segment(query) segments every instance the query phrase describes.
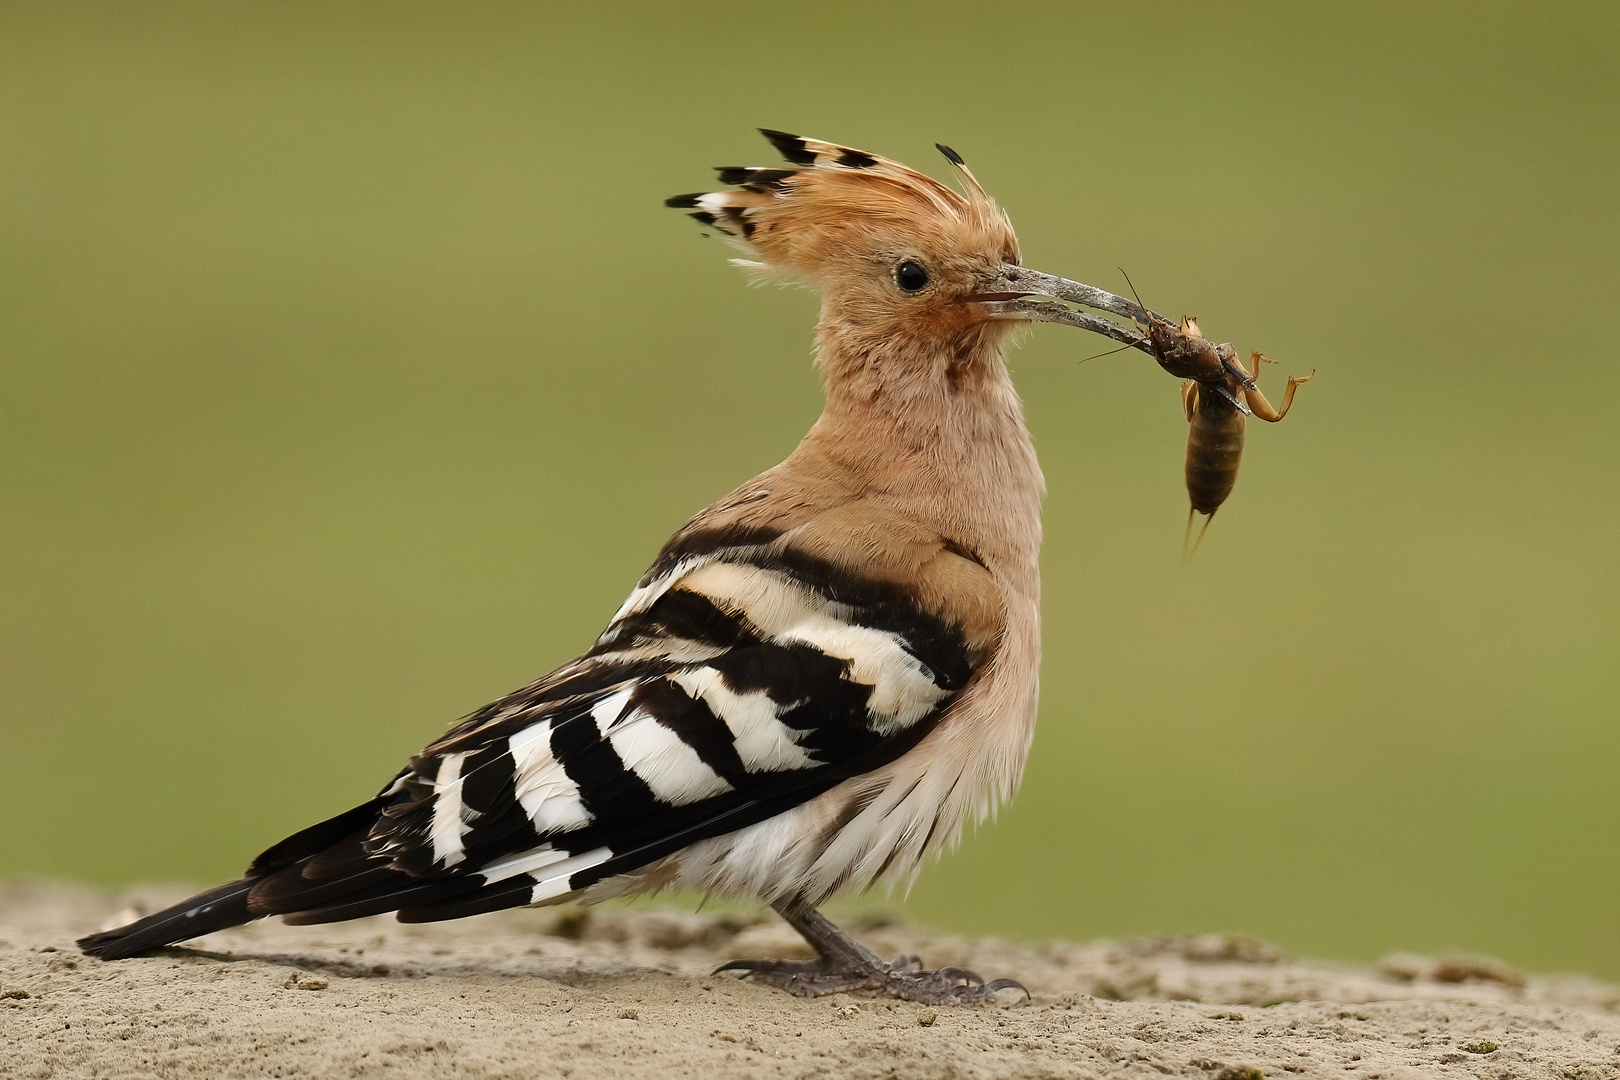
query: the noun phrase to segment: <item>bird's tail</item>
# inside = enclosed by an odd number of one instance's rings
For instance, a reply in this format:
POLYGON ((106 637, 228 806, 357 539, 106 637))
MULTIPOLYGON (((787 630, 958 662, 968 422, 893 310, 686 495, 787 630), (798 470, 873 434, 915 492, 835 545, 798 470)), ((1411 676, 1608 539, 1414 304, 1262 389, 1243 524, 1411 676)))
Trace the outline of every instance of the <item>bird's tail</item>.
POLYGON ((80 938, 77 943, 86 954, 110 960, 126 958, 162 946, 248 922, 261 916, 249 911, 248 895, 258 880, 249 878, 233 882, 199 894, 171 907, 124 926, 80 938))
POLYGON ((268 906, 252 894, 280 872, 305 867, 318 855, 331 850, 344 838, 355 840, 355 848, 378 816, 384 799, 380 797, 290 836, 257 857, 241 879, 198 894, 168 908, 128 924, 81 938, 77 943, 85 954, 110 960, 127 958, 150 950, 289 910, 297 910, 298 901, 319 891, 341 893, 369 883, 380 875, 375 869, 362 877, 353 866, 342 866, 332 881, 310 882, 288 907, 268 906))

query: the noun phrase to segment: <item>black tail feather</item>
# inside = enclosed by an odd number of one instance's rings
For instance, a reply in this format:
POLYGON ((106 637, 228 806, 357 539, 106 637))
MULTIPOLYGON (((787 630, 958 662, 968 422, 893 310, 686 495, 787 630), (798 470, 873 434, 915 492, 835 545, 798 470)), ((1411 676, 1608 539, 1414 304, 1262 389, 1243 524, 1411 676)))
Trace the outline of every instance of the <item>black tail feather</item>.
POLYGON ((477 877, 432 881, 424 881, 399 875, 396 880, 386 881, 343 898, 342 902, 321 907, 302 910, 285 915, 283 921, 290 925, 313 925, 347 920, 391 912, 410 904, 435 904, 477 891, 483 882, 477 877))
POLYGON ((86 936, 76 942, 86 954, 109 960, 121 959, 180 941, 255 920, 259 916, 248 911, 247 897, 255 882, 244 878, 197 895, 171 907, 119 928, 86 936))
POLYGON ((378 888, 398 888, 400 883, 411 879, 380 861, 339 877, 311 880, 303 876, 309 862, 288 867, 256 882, 249 900, 250 909, 257 915, 284 915, 321 907, 357 894, 369 896, 378 888))
POLYGON ((295 833, 276 844, 255 858, 246 872, 246 877, 258 878, 309 858, 357 832, 367 832, 382 810, 383 799, 379 797, 343 813, 295 833))
POLYGON ((107 959, 121 959, 277 913, 339 901, 357 892, 367 896, 383 889, 398 890, 407 877, 381 860, 370 863, 360 845, 381 810, 381 797, 289 836, 257 857, 242 879, 202 892, 171 907, 118 928, 86 936, 77 942, 86 954, 107 959), (312 879, 304 875, 324 854, 328 877, 312 879))
POLYGON ((400 923, 422 923, 454 919, 516 907, 530 905, 534 888, 532 880, 525 876, 515 881, 505 881, 476 890, 467 895, 430 905, 420 900, 413 901, 424 905, 419 907, 401 907, 396 917, 400 923))

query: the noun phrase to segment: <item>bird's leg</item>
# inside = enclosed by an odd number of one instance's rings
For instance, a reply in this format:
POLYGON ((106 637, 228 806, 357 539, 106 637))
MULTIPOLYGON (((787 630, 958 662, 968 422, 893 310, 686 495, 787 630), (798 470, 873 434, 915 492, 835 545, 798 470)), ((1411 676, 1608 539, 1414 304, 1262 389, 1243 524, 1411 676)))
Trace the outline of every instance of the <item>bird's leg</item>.
POLYGON ((798 996, 816 996, 858 990, 873 990, 901 999, 930 1004, 978 1003, 991 1000, 999 990, 1013 988, 1028 993, 1022 985, 1008 978, 986 982, 969 969, 949 968, 922 972, 919 958, 909 955, 887 964, 811 906, 802 902, 784 901, 773 905, 780 915, 805 938, 819 957, 809 962, 745 960, 734 960, 715 972, 738 971, 747 979, 773 986, 798 996))

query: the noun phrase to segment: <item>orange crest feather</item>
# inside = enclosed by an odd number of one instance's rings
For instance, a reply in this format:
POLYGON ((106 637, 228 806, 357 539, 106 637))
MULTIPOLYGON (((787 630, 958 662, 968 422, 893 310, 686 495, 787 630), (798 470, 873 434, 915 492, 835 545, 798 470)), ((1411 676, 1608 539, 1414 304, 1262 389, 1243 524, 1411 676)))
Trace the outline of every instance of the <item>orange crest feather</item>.
POLYGON ((838 259, 893 239, 932 239, 962 250, 980 251, 1006 262, 1018 262, 1017 240, 1004 213, 982 189, 954 150, 938 147, 965 178, 966 195, 895 161, 840 145, 761 128, 785 159, 800 168, 720 167, 719 180, 738 189, 677 196, 666 201, 668 206, 694 209, 692 216, 725 234, 730 241, 768 266, 810 276, 822 274, 838 259), (851 243, 853 235, 866 242, 851 243))

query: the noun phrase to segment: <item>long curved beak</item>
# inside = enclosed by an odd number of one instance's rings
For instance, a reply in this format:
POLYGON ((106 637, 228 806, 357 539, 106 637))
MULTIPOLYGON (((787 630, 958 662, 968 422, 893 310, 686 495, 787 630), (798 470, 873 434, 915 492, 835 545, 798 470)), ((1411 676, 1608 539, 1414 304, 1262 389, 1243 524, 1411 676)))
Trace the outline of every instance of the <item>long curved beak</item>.
POLYGON ((1003 264, 997 274, 966 300, 983 304, 992 319, 1062 323, 1103 335, 1154 357, 1162 369, 1180 379, 1190 379, 1225 397, 1243 414, 1251 413, 1234 388, 1254 389, 1253 378, 1238 365, 1231 344, 1217 344, 1205 338, 1194 320, 1186 318, 1179 325, 1137 303, 1090 285, 1038 272, 1012 264, 1003 264), (1130 327, 1077 309, 1072 304, 1095 308, 1133 320, 1130 327))
POLYGON ((1077 309, 1073 304, 1098 309, 1150 326, 1155 322, 1170 323, 1167 319, 1132 301, 1093 286, 1011 264, 1003 264, 999 273, 967 300, 984 304, 994 319, 1061 323, 1100 334, 1151 355, 1155 354, 1153 343, 1143 331, 1077 309))

